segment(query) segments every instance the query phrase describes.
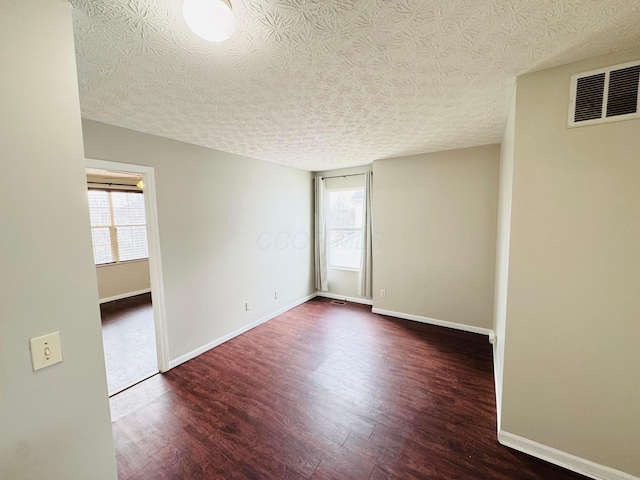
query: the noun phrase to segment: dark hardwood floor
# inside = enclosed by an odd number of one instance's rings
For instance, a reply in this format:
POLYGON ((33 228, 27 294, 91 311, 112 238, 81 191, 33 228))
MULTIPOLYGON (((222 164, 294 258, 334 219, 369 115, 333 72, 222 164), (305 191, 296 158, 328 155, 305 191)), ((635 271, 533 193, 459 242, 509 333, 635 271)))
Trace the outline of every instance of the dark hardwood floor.
POLYGON ((151 294, 148 293, 111 302, 105 303, 100 306, 102 322, 103 341, 109 394, 113 394, 125 388, 158 372, 154 320, 152 307, 151 294))
POLYGON ((496 439, 496 418, 491 347, 483 336, 376 315, 367 306, 353 304, 336 306, 318 297, 172 370, 156 376, 111 398, 113 428, 120 479, 461 479, 576 479, 584 477, 499 445, 496 439))

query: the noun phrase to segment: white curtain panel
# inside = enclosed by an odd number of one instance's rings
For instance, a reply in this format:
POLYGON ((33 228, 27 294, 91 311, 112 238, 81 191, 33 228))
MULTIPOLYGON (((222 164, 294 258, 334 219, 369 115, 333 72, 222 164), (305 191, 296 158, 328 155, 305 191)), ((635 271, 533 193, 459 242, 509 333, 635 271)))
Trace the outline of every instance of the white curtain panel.
POLYGON ((372 172, 368 171, 365 175, 364 200, 364 219, 361 263, 359 283, 359 295, 363 297, 372 298, 372 217, 371 213, 372 197, 372 172))
POLYGON ((317 291, 328 292, 327 271, 327 253, 326 232, 325 209, 325 186, 323 177, 317 176, 315 179, 315 204, 314 206, 315 214, 315 282, 317 291))

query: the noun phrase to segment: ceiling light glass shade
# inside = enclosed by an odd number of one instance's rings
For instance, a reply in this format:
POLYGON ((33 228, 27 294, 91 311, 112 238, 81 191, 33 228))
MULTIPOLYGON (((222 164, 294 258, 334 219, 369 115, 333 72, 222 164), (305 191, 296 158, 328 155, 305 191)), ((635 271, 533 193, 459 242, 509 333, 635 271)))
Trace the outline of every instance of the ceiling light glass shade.
POLYGON ((229 3, 225 0, 185 0, 183 4, 183 15, 187 24, 196 35, 208 41, 215 42, 220 42, 226 40, 231 37, 235 29, 235 19, 229 3))

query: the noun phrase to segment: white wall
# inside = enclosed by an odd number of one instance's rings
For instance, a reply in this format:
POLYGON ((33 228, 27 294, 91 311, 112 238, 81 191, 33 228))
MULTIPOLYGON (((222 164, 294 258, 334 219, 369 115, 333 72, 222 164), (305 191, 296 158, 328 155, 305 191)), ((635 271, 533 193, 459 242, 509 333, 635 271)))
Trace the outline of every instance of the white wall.
POLYGON ((572 129, 566 129, 570 75, 640 58, 640 48, 530 74, 519 77, 517 86, 512 208, 507 300, 502 415, 502 430, 615 469, 640 477, 640 217, 640 119, 572 129))
POLYGON ((161 245, 170 359, 175 360, 315 292, 313 283, 312 228, 312 173, 86 120, 83 124, 86 156, 90 158, 152 166, 155 170, 160 241, 161 245), (245 301, 252 301, 252 311, 245 311, 245 301), (280 292, 279 300, 274 298, 275 289, 280 292))
POLYGON ((373 217, 373 300, 375 309, 425 317, 461 325, 489 329, 493 326, 493 316, 499 162, 500 154, 498 144, 479 147, 426 154, 374 162, 373 217), (380 298, 380 289, 386 289, 386 298, 380 298))
POLYGON ((89 229, 83 152, 70 4, 55 0, 2 0, 0 20, 0 64, 3 72, 0 93, 0 328, 0 478, 12 480, 42 478, 78 480, 89 479, 116 479, 116 473, 101 336, 97 289, 89 229), (28 338, 60 331, 64 361, 37 372, 32 371, 28 338), (14 179, 29 179, 27 184, 14 179))
POLYGON ((147 259, 125 262, 114 264, 109 264, 96 266, 96 273, 98 284, 99 297, 101 301, 115 297, 120 297, 143 290, 150 288, 150 280, 149 263, 147 259))
POLYGON ((514 90, 501 146, 500 155, 499 201, 496 258, 496 271, 494 309, 494 324, 493 328, 497 339, 494 343, 494 369, 496 392, 497 416, 497 430, 500 431, 501 423, 502 389, 504 365, 504 352, 506 328, 506 316, 510 235, 511 221, 511 209, 513 178, 514 147, 515 133, 515 92, 514 90))

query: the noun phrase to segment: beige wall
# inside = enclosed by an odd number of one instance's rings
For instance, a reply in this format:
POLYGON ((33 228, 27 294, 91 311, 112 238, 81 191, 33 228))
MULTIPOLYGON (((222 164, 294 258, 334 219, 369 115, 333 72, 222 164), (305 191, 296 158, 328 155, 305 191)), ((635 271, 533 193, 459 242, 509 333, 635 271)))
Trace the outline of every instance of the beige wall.
MULTIPOLYGON (((328 288, 328 293, 340 296, 356 298, 366 298, 359 295, 359 286, 360 276, 358 271, 330 268, 328 268, 327 276, 328 288)), ((319 172, 315 173, 315 175, 330 177, 335 177, 326 179, 325 183, 326 189, 349 188, 364 187, 364 175, 356 175, 372 170, 372 165, 319 172)))
POLYGON ((156 189, 170 359, 174 360, 272 313, 314 292, 312 244, 309 240, 312 230, 312 173, 90 121, 83 121, 86 157, 155 167, 156 189), (245 301, 252 301, 252 311, 245 311, 245 301), (279 299, 274 298, 275 289, 279 291, 279 299))
POLYGON ((118 297, 150 288, 149 263, 147 259, 113 264, 101 265, 96 267, 96 271, 100 301, 114 297, 118 297))
POLYGON ((52 0, 3 0, 0 18, 0 64, 3 72, 0 91, 0 280, 0 478, 13 480, 42 478, 75 480, 86 479, 116 479, 116 473, 101 336, 98 298, 88 222, 88 211, 70 3, 52 0), (31 367, 29 339, 59 330, 64 358, 63 362, 36 372, 31 367), (29 179, 27 185, 14 179, 29 179))
POLYGON ((328 293, 340 296, 356 298, 364 298, 359 295, 359 282, 360 276, 358 271, 340 269, 328 268, 327 274, 328 288, 328 293))
POLYGON ((640 49, 521 76, 517 85, 513 189, 502 408, 502 430, 640 477, 640 294, 640 119, 572 129, 566 128, 570 74, 640 58, 640 49))
POLYGON ((498 192, 499 145, 489 145, 466 149, 427 154, 374 162, 373 217, 374 246, 373 253, 373 292, 374 308, 435 319, 475 327, 492 328, 495 262, 496 227, 498 192), (386 289, 386 298, 380 298, 380 289, 386 289))

